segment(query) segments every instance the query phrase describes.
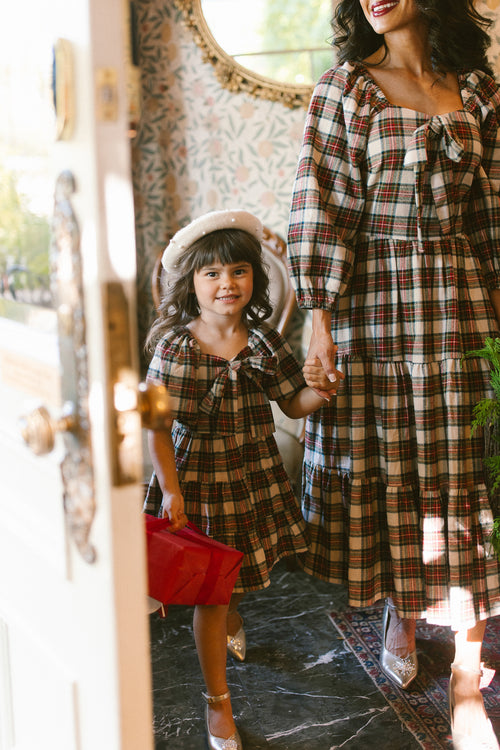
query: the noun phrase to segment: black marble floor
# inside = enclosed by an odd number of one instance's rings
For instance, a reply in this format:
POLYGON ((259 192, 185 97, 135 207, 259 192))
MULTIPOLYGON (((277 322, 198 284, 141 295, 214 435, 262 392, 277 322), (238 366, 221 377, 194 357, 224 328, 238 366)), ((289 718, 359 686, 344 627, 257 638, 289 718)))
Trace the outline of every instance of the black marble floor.
MULTIPOLYGON (((420 744, 404 726, 339 636, 328 617, 329 612, 346 606, 342 589, 311 578, 299 570, 292 570, 282 561, 274 568, 271 586, 266 590, 247 595, 240 607, 247 638, 247 656, 244 663, 236 662, 228 655, 228 682, 232 695, 233 709, 245 750, 359 750, 372 747, 378 750, 419 750, 420 744)), ((166 620, 152 614, 150 620, 154 707, 155 750, 206 750, 203 716, 204 706, 201 693, 204 689, 192 635, 192 607, 170 606, 166 620)))

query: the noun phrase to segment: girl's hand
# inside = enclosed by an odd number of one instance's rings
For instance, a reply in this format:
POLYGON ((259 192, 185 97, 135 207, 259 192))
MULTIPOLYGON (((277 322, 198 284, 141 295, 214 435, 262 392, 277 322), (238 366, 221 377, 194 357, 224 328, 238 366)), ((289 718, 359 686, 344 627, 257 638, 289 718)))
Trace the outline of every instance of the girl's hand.
POLYGON ((164 492, 161 508, 161 517, 170 519, 170 525, 167 530, 173 533, 183 528, 186 524, 188 520, 184 512, 184 499, 182 493, 170 493, 164 492))
POLYGON ((327 375, 318 357, 312 359, 308 358, 305 362, 303 368, 304 377, 308 386, 312 388, 321 395, 325 393, 330 395, 335 395, 340 384, 340 381, 344 379, 343 373, 336 369, 334 370, 335 378, 334 382, 327 375))

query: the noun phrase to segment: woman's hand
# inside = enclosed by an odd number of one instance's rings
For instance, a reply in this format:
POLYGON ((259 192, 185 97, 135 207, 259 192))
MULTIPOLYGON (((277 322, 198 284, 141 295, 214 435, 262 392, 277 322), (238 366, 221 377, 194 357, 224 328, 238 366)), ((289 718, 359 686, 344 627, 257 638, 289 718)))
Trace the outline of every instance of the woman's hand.
POLYGON ((184 512, 184 499, 182 494, 176 492, 174 493, 164 492, 160 511, 161 517, 170 519, 170 525, 167 530, 173 533, 183 528, 187 523, 188 519, 184 512))
MULTIPOLYGON (((345 377, 340 371, 336 369, 336 355, 338 347, 334 344, 331 333, 331 313, 318 309, 312 310, 312 333, 308 353, 306 359, 306 365, 315 367, 319 364, 323 369, 325 375, 329 383, 338 385, 338 381, 345 377)), ((319 389, 313 386, 319 395, 328 398, 328 390, 332 389, 332 384, 329 389, 323 387, 319 389)))
POLYGON ((327 376, 323 367, 318 357, 314 359, 306 359, 303 368, 303 372, 305 380, 308 386, 316 391, 320 395, 326 393, 330 396, 336 395, 340 382, 344 377, 343 373, 336 369, 335 374, 336 378, 334 382, 327 376))

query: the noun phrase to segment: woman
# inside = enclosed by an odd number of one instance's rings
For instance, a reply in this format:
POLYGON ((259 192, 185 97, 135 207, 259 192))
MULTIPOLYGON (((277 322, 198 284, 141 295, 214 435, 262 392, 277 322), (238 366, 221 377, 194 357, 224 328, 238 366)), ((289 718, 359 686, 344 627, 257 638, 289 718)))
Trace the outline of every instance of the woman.
POLYGON ((450 679, 450 711, 455 748, 498 747, 479 692, 481 647, 487 618, 500 614, 499 564, 487 545, 493 517, 484 485, 481 436, 470 434, 473 407, 488 389, 489 367, 479 359, 462 359, 466 351, 482 347, 486 337, 500 335, 500 92, 486 58, 488 22, 476 12, 470 0, 341 0, 336 13, 339 65, 322 75, 311 100, 293 195, 289 235, 289 259, 300 307, 312 309, 312 333, 305 379, 314 386, 314 364, 320 363, 333 381, 335 362, 345 375, 336 399, 307 419, 303 507, 313 541, 304 569, 320 578, 347 585, 351 606, 367 606, 385 597, 381 667, 401 687, 406 688, 417 673, 416 619, 449 626, 455 631, 456 652, 450 679))

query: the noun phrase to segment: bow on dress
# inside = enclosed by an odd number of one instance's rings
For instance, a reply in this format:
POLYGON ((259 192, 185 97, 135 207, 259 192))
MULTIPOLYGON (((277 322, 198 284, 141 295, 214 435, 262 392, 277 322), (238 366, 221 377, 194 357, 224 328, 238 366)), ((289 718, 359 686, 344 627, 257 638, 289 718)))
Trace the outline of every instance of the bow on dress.
POLYGON ((473 115, 461 109, 458 113, 453 113, 453 128, 448 115, 435 115, 415 130, 408 145, 404 161, 404 167, 413 168, 415 175, 415 198, 417 214, 418 249, 423 252, 423 237, 424 207, 423 202, 425 171, 430 175, 429 183, 436 212, 443 234, 451 234, 454 230, 454 223, 464 197, 462 193, 470 188, 475 172, 481 161, 481 143, 478 126, 473 115), (456 171, 449 162, 459 163, 464 159, 465 148, 457 133, 457 129, 463 130, 464 136, 469 136, 467 143, 468 148, 467 153, 469 163, 465 165, 458 180, 456 171), (477 139, 473 136, 477 131, 477 139))
POLYGON ((455 188, 455 175, 454 170, 446 166, 442 159, 437 158, 439 153, 444 153, 448 160, 457 163, 461 161, 464 155, 464 146, 453 133, 449 123, 443 116, 436 116, 431 118, 415 130, 408 146, 404 161, 405 167, 414 169, 415 177, 415 196, 417 216, 418 250, 423 253, 423 234, 422 230, 423 216, 422 196, 424 175, 424 170, 430 171, 430 186, 438 218, 444 234, 450 234, 452 230, 452 221, 455 217, 454 212, 458 203, 455 188))
POLYGON ((259 393, 265 394, 260 373, 267 375, 272 375, 276 373, 277 365, 277 356, 254 355, 239 359, 234 359, 227 362, 214 380, 210 389, 201 402, 199 409, 207 414, 223 414, 225 419, 232 418, 234 432, 241 432, 249 428, 245 418, 244 410, 240 408, 241 390, 238 385, 238 374, 240 373, 251 381, 259 393))

